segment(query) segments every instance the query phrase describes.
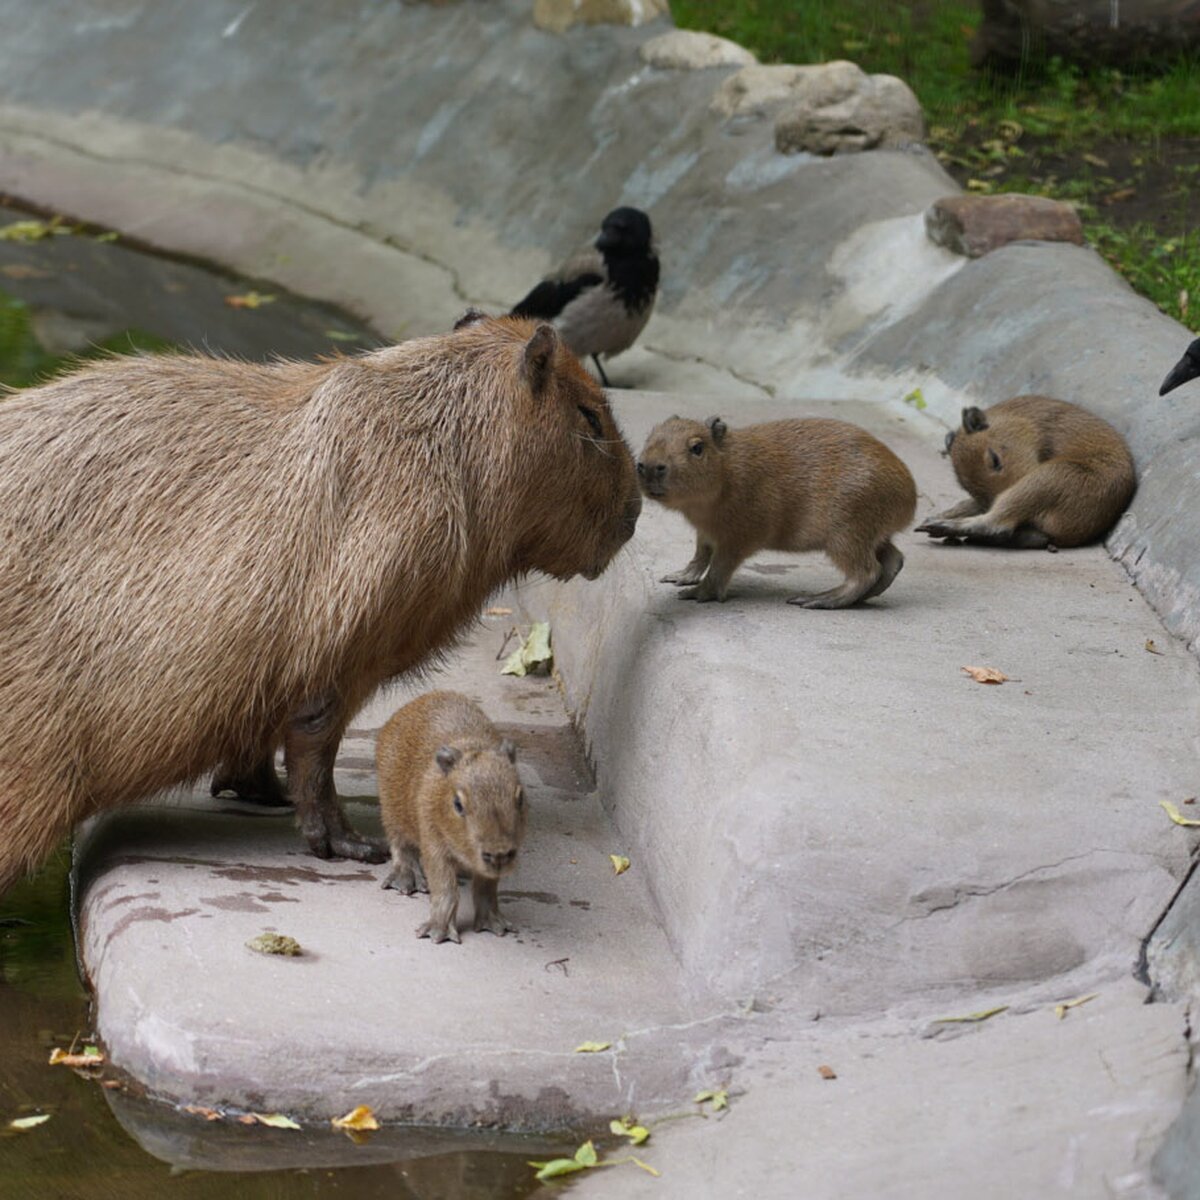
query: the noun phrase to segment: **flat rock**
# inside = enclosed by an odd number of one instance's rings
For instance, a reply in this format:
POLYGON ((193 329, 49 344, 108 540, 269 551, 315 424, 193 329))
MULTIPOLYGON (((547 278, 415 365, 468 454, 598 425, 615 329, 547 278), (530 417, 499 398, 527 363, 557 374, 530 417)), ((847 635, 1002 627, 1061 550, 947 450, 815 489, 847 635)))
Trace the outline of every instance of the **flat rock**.
POLYGON ((666 69, 693 70, 732 65, 743 66, 757 62, 754 53, 735 42, 712 34, 697 31, 676 29, 643 43, 639 51, 642 61, 652 66, 666 69))
POLYGON ((1082 245, 1084 241, 1081 223, 1075 209, 1068 203, 1043 197, 1020 194, 981 195, 965 194, 941 197, 926 210, 925 219, 927 235, 935 243, 961 255, 977 258, 1014 241, 1064 242, 1082 245))

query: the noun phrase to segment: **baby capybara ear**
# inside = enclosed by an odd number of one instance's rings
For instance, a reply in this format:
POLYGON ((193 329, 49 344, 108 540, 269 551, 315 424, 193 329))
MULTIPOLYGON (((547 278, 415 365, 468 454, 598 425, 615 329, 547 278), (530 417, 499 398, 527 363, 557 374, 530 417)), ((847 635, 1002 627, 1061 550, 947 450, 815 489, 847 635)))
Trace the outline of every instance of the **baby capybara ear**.
POLYGON ((727 431, 727 424, 718 416, 712 416, 706 423, 712 437, 714 444, 719 447, 722 443, 727 431))
POLYGON ((981 432, 988 428, 988 423, 984 412, 978 407, 973 406, 962 409, 962 422, 964 430, 969 433, 981 432))
POLYGON ((453 326, 455 331, 487 319, 487 314, 475 307, 469 307, 462 316, 457 319, 453 326))
POLYGON ((435 758, 438 765, 444 774, 448 774, 460 760, 461 754, 458 749, 448 746, 442 746, 436 751, 435 758))
POLYGON ((551 374, 559 344, 559 337, 553 326, 541 323, 525 346, 524 355, 525 373, 532 389, 536 393, 540 391, 551 374))

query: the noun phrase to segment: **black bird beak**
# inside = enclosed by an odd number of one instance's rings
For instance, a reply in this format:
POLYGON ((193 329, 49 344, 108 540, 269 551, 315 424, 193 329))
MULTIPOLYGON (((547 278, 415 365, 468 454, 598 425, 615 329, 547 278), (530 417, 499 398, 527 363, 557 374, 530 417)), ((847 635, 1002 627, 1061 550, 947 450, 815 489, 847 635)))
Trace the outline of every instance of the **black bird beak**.
POLYGON ((1159 391, 1160 396, 1164 395, 1186 382, 1200 375, 1200 339, 1196 339, 1188 348, 1183 356, 1164 379, 1159 391))

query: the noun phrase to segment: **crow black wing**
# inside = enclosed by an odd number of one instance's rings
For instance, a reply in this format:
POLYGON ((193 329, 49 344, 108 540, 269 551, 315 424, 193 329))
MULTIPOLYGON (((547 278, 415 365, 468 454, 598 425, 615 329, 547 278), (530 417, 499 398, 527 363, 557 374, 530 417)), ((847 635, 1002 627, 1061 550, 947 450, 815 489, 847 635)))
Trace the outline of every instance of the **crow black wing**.
POLYGON ((559 316, 567 305, 588 289, 602 284, 604 280, 600 273, 586 272, 567 279, 545 279, 535 286, 511 311, 512 316, 550 320, 559 316))

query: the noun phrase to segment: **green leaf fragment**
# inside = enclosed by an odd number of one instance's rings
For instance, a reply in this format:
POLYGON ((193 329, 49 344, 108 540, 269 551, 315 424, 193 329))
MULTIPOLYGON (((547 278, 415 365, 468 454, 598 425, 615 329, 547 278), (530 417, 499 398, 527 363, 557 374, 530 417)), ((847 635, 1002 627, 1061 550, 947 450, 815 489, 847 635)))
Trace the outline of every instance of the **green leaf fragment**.
POLYGON ((627 1137, 632 1145, 636 1146, 645 1143, 651 1135, 646 1127, 636 1124, 632 1118, 626 1117, 610 1121, 610 1131, 619 1136, 627 1137))
POLYGON ((596 1166, 599 1160, 593 1141, 590 1139, 578 1148, 574 1157, 576 1162, 580 1164, 584 1167, 592 1167, 596 1166))
POLYGON ((1010 1006, 1002 1005, 997 1007, 959 1016, 944 1017, 935 1019, 934 1023, 968 1023, 981 1022, 1007 1010, 1010 1006))
POLYGON ((109 243, 117 241, 120 235, 117 231, 108 231, 95 235, 94 240, 99 243, 109 243))
POLYGON ((298 1130, 302 1127, 286 1115, 276 1113, 270 1114, 261 1114, 256 1112, 251 1115, 260 1123, 273 1128, 298 1130))
POLYGON ((914 406, 919 411, 927 409, 927 403, 924 398, 921 388, 918 387, 913 389, 903 397, 903 402, 914 406))
POLYGON ((535 622, 531 627, 528 637, 522 639, 521 646, 507 658, 500 672, 521 677, 530 674, 548 674, 553 661, 553 657, 550 642, 550 625, 546 622, 535 622))
POLYGON ((611 1042, 607 1041, 585 1041, 575 1048, 575 1053, 597 1053, 605 1051, 611 1048, 611 1042))
POLYGON ((703 1104, 710 1101, 714 1112, 728 1108, 728 1092, 724 1089, 716 1089, 699 1092, 694 1099, 694 1103, 703 1104))
POLYGON ((52 235, 70 233, 70 229, 62 225, 59 217, 47 222, 36 220, 25 220, 13 222, 0 227, 0 240, 23 242, 38 241, 52 235))

